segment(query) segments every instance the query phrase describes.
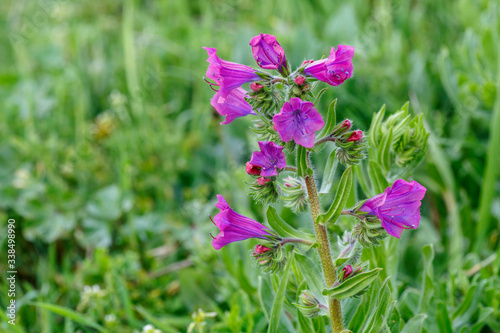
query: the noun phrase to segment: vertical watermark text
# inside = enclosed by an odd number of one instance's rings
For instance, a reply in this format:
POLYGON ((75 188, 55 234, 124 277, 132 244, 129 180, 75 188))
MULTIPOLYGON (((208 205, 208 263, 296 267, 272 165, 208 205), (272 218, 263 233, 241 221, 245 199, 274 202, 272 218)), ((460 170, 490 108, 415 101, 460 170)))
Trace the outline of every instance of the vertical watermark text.
POLYGON ((6 314, 9 319, 8 323, 15 326, 16 318, 16 277, 17 273, 16 266, 16 253, 15 244, 16 246, 15 237, 15 219, 9 219, 7 226, 8 230, 7 247, 7 266, 8 296, 9 302, 6 310, 6 314))

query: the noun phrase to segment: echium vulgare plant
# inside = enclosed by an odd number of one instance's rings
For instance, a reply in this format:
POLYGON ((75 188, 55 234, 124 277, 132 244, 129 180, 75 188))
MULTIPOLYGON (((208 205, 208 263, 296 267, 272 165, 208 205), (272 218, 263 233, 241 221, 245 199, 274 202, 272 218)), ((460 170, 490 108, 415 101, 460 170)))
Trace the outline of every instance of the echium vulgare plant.
MULTIPOLYGON (((217 195, 219 213, 211 219, 220 231, 211 242, 216 251, 233 242, 254 238, 261 241, 251 253, 256 263, 264 272, 283 275, 285 285, 291 268, 297 276, 298 292, 294 305, 300 310, 300 326, 312 318, 328 315, 332 332, 351 332, 344 323, 342 305, 347 299, 360 296, 376 279, 382 267, 369 267, 368 262, 361 262, 363 248, 377 246, 388 235, 399 239, 404 229, 415 229, 419 226, 421 201, 427 189, 415 181, 406 179, 421 160, 427 149, 428 134, 419 117, 410 118, 407 106, 384 122, 384 109, 377 113, 367 136, 362 130, 353 128, 353 123, 348 118, 336 123, 336 99, 324 113, 317 109, 318 101, 327 88, 315 92, 322 81, 332 86, 340 85, 353 76, 353 63, 354 47, 343 45, 333 46, 327 59, 307 60, 293 71, 276 37, 268 34, 261 34, 251 39, 250 46, 259 69, 221 59, 214 48, 203 47, 208 53, 209 64, 205 79, 216 92, 210 103, 225 119, 221 124, 229 124, 239 117, 251 115, 256 118, 252 129, 258 140, 259 151, 254 151, 246 165, 246 171, 253 180, 250 184, 250 191, 256 201, 266 205, 276 204, 281 198, 296 215, 310 208, 315 234, 295 228, 283 220, 271 205, 267 211, 268 226, 239 214, 233 210, 222 195, 217 195), (311 156, 323 149, 331 150, 319 192, 311 156), (303 261, 297 266, 293 265, 295 253, 314 263, 314 251, 318 252, 323 275, 319 288, 313 269, 309 270, 303 261), (350 197, 355 197, 353 190, 358 184, 369 198, 346 207, 350 197), (335 225, 342 215, 353 216, 356 223, 349 231, 335 225), (330 206, 320 204, 320 196, 328 196, 335 182, 338 188, 330 206), (335 171, 341 164, 344 170, 339 182, 334 181, 335 171), (296 267, 301 267, 302 273, 295 273, 296 267), (369 163, 361 163, 369 155, 369 163), (241 86, 249 83, 249 90, 241 86)), ((364 317, 371 318, 370 332, 379 332, 384 314, 366 313, 364 317)), ((276 294, 275 306, 280 316, 284 300, 284 288, 276 294)), ((269 331, 275 332, 278 324, 270 316, 269 331)))

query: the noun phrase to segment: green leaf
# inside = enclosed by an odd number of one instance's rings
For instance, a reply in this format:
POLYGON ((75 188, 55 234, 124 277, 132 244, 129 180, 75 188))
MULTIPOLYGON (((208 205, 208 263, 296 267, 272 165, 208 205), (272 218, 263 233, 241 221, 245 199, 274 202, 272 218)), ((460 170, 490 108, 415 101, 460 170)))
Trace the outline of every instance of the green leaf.
POLYGON ((422 332, 423 323, 427 316, 426 314, 419 314, 408 321, 401 332, 402 333, 418 333, 422 332))
POLYGON ((336 154, 336 150, 334 149, 330 154, 328 158, 327 163, 325 167, 323 178, 319 193, 329 193, 333 183, 334 178, 337 168, 339 162, 337 157, 336 154))
POLYGON ((327 88, 323 88, 323 89, 319 91, 313 103, 316 106, 324 93, 328 90, 328 86, 327 88))
POLYGON ((297 175, 304 178, 306 175, 308 166, 307 165, 307 148, 299 145, 297 147, 297 157, 296 155, 297 161, 296 160, 297 168, 297 175))
POLYGON ((331 221, 335 222, 340 215, 345 206, 352 188, 354 175, 353 176, 352 167, 348 167, 344 172, 341 178, 336 194, 334 201, 327 212, 327 213, 320 215, 318 223, 325 223, 331 221))
POLYGON ((381 124, 384 117, 386 108, 385 103, 378 112, 374 114, 370 127, 369 131, 369 135, 368 135, 371 147, 373 148, 377 148, 378 136, 380 129, 379 130, 380 124, 381 124))
POLYGON ((446 305, 444 301, 438 301, 437 306, 437 312, 436 321, 439 328, 439 331, 443 333, 453 333, 452 326, 447 309, 446 305))
POLYGON ((103 327, 95 322, 90 318, 75 311, 71 309, 64 307, 52 304, 37 302, 32 302, 28 304, 31 305, 49 310, 50 311, 57 314, 70 319, 78 323, 95 329, 101 332, 107 333, 108 331, 103 327))
POLYGON ((474 295, 477 288, 477 285, 472 285, 469 289, 462 303, 453 314, 453 319, 454 319, 463 314, 468 310, 471 305, 474 298, 474 295))
POLYGON ((375 312, 373 309, 371 315, 365 327, 363 332, 368 333, 378 333, 382 328, 384 321, 383 317, 385 314, 389 304, 390 300, 390 291, 388 286, 389 278, 388 276, 383 283, 382 286, 378 292, 377 297, 375 302, 376 306, 375 312))
POLYGON ((391 162, 390 158, 391 156, 391 148, 393 144, 392 140, 393 136, 393 133, 392 128, 390 131, 386 132, 381 141, 380 145, 378 149, 378 157, 377 159, 380 166, 387 172, 389 171, 391 162))
POLYGON ((330 289, 324 289, 322 293, 326 296, 330 296, 340 300, 353 296, 357 294, 366 288, 370 286, 372 282, 376 279, 378 274, 383 268, 376 268, 372 270, 364 273, 361 273, 353 277, 346 280, 340 285, 330 289))
POLYGON ((280 236, 284 237, 288 237, 304 239, 315 242, 315 237, 311 234, 305 232, 294 228, 284 221, 277 213, 275 208, 269 206, 266 213, 267 218, 268 222, 272 229, 276 231, 280 236))
POLYGON ((269 322, 268 333, 274 333, 278 331, 282 310, 285 299, 285 294, 288 283, 289 274, 291 269, 292 263, 294 259, 294 252, 290 251, 289 257, 282 275, 279 286, 273 304, 271 311, 269 322))
POLYGON ((269 275, 265 276, 258 276, 258 291, 259 301, 262 309, 268 321, 270 316, 273 300, 274 292, 269 280, 269 275))
POLYGON ((423 276, 422 291, 421 289, 418 311, 420 313, 426 313, 434 293, 434 283, 433 266, 434 252, 432 244, 428 244, 423 247, 422 250, 424 257, 424 267, 423 276))
POLYGON ((336 125, 336 109, 337 99, 336 99, 334 100, 333 100, 328 109, 327 118, 325 122, 325 124, 322 130, 318 136, 320 138, 330 135, 333 131, 333 130, 336 125))
POLYGON ((370 160, 368 169, 370 178, 373 184, 374 192, 377 193, 382 193, 389 185, 385 176, 381 169, 380 165, 376 162, 375 161, 371 161, 370 160))

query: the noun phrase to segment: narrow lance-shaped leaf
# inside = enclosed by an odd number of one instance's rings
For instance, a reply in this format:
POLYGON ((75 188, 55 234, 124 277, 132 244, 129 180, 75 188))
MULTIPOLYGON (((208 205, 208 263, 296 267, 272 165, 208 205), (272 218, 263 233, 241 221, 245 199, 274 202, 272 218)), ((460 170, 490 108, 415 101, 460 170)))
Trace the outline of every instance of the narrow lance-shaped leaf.
POLYGON ((372 270, 364 273, 361 273, 353 277, 346 280, 342 283, 334 288, 328 289, 323 289, 323 295, 330 296, 340 300, 344 299, 348 297, 352 297, 371 285, 372 282, 376 279, 378 274, 383 268, 376 268, 372 270))
POLYGON ((387 180, 378 163, 374 161, 370 161, 368 169, 370 178, 371 179, 375 194, 376 193, 382 193, 389 185, 387 180))
POLYGON ((307 172, 307 148, 304 147, 299 145, 298 147, 297 145, 297 156, 296 154, 297 162, 297 172, 298 176, 303 177, 305 177, 307 172))
POLYGON ((345 206, 352 188, 354 175, 353 177, 352 167, 348 167, 344 172, 342 176, 338 187, 334 201, 327 212, 319 216, 318 221, 320 223, 325 223, 329 221, 335 222, 340 215, 345 206))
POLYGON ((78 323, 95 329, 100 332, 110 332, 100 325, 95 322, 91 318, 81 314, 71 309, 64 307, 52 304, 38 302, 33 302, 28 304, 46 309, 52 312, 62 316, 70 319, 78 323))
POLYGON ((375 303, 377 308, 372 313, 364 329, 363 333, 377 333, 381 330, 384 323, 384 317, 390 301, 390 293, 388 285, 389 277, 385 279, 385 280, 377 294, 377 297, 375 303))
POLYGON ((330 105, 328 109, 327 118, 324 126, 318 137, 321 138, 330 135, 333 131, 333 130, 336 125, 336 107, 337 99, 335 99, 330 105))
POLYGON ((392 141, 393 137, 393 133, 392 128, 390 131, 383 136, 378 152, 378 161, 382 168, 387 172, 389 171, 390 166, 391 148, 393 144, 392 141))
POLYGON ((267 218, 268 222, 272 229, 276 231, 280 235, 284 237, 288 237, 304 239, 311 241, 315 241, 315 237, 311 234, 305 232, 294 228, 284 221, 277 213, 275 208, 269 206, 266 213, 267 218))
POLYGON ((278 332, 278 330, 281 314, 285 297, 286 288, 288 283, 288 279, 292 264, 291 264, 294 259, 293 256, 294 255, 293 251, 290 251, 290 257, 286 264, 276 295, 271 311, 269 324, 268 329, 268 333, 278 332))
POLYGON ((329 193, 333 183, 334 178, 338 164, 338 159, 336 155, 336 150, 333 150, 330 154, 326 164, 322 182, 321 187, 319 193, 323 194, 325 193, 329 193))

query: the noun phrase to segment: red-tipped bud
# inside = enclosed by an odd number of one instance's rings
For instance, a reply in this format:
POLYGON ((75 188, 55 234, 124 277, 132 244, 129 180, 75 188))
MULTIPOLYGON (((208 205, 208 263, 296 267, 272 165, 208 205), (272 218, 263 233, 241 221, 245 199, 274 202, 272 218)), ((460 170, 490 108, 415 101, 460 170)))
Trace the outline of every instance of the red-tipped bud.
POLYGON ((305 81, 305 77, 298 75, 294 80, 294 82, 298 85, 303 85, 305 81))
POLYGON ((254 257, 256 255, 265 253, 271 250, 271 249, 263 245, 259 244, 255 246, 253 253, 254 257))
POLYGON ((266 183, 271 181, 271 179, 270 178, 260 177, 257 179, 257 183, 260 185, 265 185, 266 183))
POLYGON ((250 164, 250 162, 247 162, 246 165, 246 172, 250 175, 256 176, 260 175, 261 171, 261 168, 257 166, 250 164))
POLYGON ((290 187, 291 187, 293 186, 289 183, 287 182, 286 181, 285 186, 290 187))
POLYGON ((349 119, 345 119, 342 123, 342 128, 347 129, 345 130, 349 130, 351 128, 352 124, 352 123, 349 119))
POLYGON ((275 123, 273 123, 273 128, 277 133, 278 130, 275 123))
POLYGON ((353 273, 353 269, 351 265, 347 265, 342 269, 344 273, 343 278, 344 280, 348 278, 353 273))
POLYGON ((254 91, 258 91, 262 89, 264 86, 259 84, 255 82, 254 82, 250 84, 250 88, 254 91))
POLYGON ((357 130, 353 132, 347 140, 347 142, 354 141, 358 141, 362 139, 363 137, 363 132, 361 130, 357 130))
POLYGON ((313 60, 304 60, 300 67, 302 67, 315 61, 313 60))

